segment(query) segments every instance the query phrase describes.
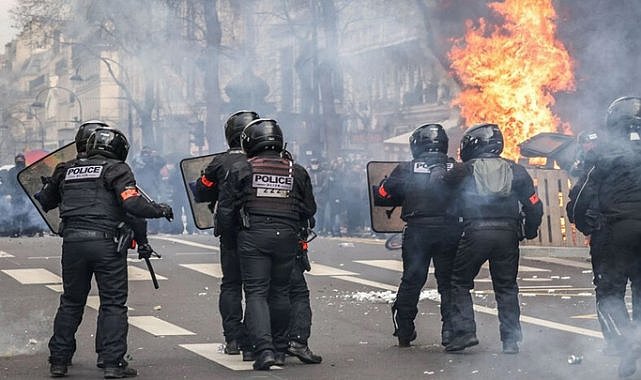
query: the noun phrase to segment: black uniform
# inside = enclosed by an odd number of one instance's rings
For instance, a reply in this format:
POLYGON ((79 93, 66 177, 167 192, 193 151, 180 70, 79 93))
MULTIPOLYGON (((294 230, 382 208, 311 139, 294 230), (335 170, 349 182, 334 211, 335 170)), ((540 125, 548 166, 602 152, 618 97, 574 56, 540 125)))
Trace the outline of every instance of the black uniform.
MULTIPOLYGON (((244 350, 249 350, 250 343, 248 342, 243 324, 242 295, 242 282, 240 266, 240 260, 238 255, 236 242, 240 225, 235 224, 223 230, 219 228, 215 228, 215 235, 220 236, 220 240, 222 279, 219 300, 219 309, 221 314, 225 339, 227 343, 234 341, 244 350)), ((201 178, 197 179, 194 191, 195 199, 200 202, 209 202, 213 204, 217 201, 221 185, 225 180, 229 171, 234 164, 241 161, 246 161, 246 157, 241 149, 231 149, 224 153, 215 155, 211 162, 206 168, 201 178)))
POLYGON ((102 342, 102 357, 106 368, 126 366, 123 357, 127 350, 127 273, 126 254, 116 251, 115 233, 117 224, 127 220, 127 213, 140 217, 163 217, 163 211, 158 205, 145 201, 138 193, 135 187, 135 180, 128 165, 119 160, 95 155, 86 159, 81 159, 58 165, 51 179, 37 197, 45 211, 59 207, 63 225, 62 233, 63 239, 62 267, 63 287, 64 291, 60 298, 60 305, 54 321, 54 333, 49 343, 50 355, 49 361, 53 364, 68 364, 76 348, 75 333, 81 321, 93 274, 99 287, 100 305, 98 327, 102 342))
MULTIPOLYGON (((579 230, 585 234, 591 234, 591 252, 600 253, 592 256, 593 261, 594 283, 596 291, 597 314, 606 342, 613 344, 615 352, 623 352, 629 347, 633 329, 624 300, 628 280, 632 282, 633 294, 641 285, 641 257, 638 253, 641 249, 641 211, 641 149, 629 145, 617 145, 600 142, 596 152, 597 156, 592 167, 571 190, 568 213, 579 230)), ((633 297, 633 319, 639 319, 638 295, 633 297)))
POLYGON ((392 307, 395 330, 394 336, 398 336, 400 345, 406 345, 416 337, 414 321, 418 311, 417 306, 421 290, 426 283, 430 261, 434 262, 435 274, 439 293, 441 297, 441 313, 443 342, 447 342, 451 331, 450 314, 450 279, 453 262, 461 232, 457 217, 450 207, 454 195, 452 186, 444 182, 443 178, 447 170, 454 164, 449 163, 446 154, 433 152, 412 161, 400 163, 378 189, 378 196, 397 202, 403 207, 401 218, 407 223, 403 233, 402 257, 403 261, 403 273, 396 300, 392 307))
POLYGON ((461 337, 476 333, 473 306, 470 290, 474 288, 474 280, 484 262, 488 260, 497 304, 500 327, 500 337, 503 342, 516 343, 522 339, 520 323, 520 309, 518 299, 518 286, 516 280, 519 259, 520 219, 520 204, 525 215, 525 237, 530 239, 535 237, 542 218, 542 205, 535 192, 532 179, 523 166, 504 159, 493 153, 481 153, 477 157, 466 162, 450 172, 452 178, 462 179, 458 192, 458 197, 464 222, 464 230, 455 259, 452 277, 452 320, 455 337, 461 337))
POLYGON ((238 249, 246 299, 245 325, 248 329, 257 354, 265 350, 286 352, 288 345, 287 333, 290 313, 289 285, 298 245, 300 227, 313 218, 316 208, 309 176, 303 167, 281 157, 276 151, 267 150, 246 161, 241 161, 234 165, 221 189, 217 214, 217 225, 223 234, 241 222, 243 226, 238 235, 238 249))

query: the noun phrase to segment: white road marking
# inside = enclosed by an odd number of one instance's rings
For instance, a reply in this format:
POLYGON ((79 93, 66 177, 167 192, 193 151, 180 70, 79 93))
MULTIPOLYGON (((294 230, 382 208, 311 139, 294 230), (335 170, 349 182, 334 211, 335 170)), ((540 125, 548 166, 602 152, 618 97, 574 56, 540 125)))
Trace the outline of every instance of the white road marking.
POLYGON ((222 278, 222 271, 221 267, 219 263, 205 263, 203 264, 180 264, 180 266, 202 273, 206 275, 211 276, 217 278, 222 278))
MULTIPOLYGON (((379 268, 397 271, 402 273, 403 269, 403 264, 401 260, 354 260, 354 262, 379 268)), ((550 272, 550 269, 545 269, 533 267, 529 266, 519 265, 519 272, 550 272)), ((481 267, 489 271, 489 263, 486 263, 481 267)), ((434 273, 434 267, 430 265, 429 269, 429 273, 432 274, 434 273)))
MULTIPOLYGON (((357 263, 375 267, 385 269, 401 272, 403 271, 403 265, 401 260, 395 260, 391 259, 389 260, 354 260, 355 263, 357 263)), ((431 266, 428 271, 433 274, 433 268, 431 266)))
POLYGON ((12 277, 22 284, 54 284, 61 283, 62 281, 61 277, 43 268, 33 268, 31 269, 23 269, 1 270, 6 274, 12 277))
POLYGON ((200 243, 194 242, 187 240, 181 239, 165 236, 160 236, 156 235, 154 236, 150 236, 150 238, 167 241, 176 243, 205 249, 209 250, 220 251, 219 247, 214 246, 200 243))
POLYGON ((88 296, 87 299, 86 306, 91 308, 95 310, 99 310, 100 304, 100 300, 99 296, 88 296))
POLYGON ((52 259, 60 259, 61 257, 61 255, 56 255, 52 256, 32 256, 27 258, 27 259, 32 260, 39 259, 43 259, 47 260, 52 259))
POLYGON ((576 319, 586 319, 597 320, 597 314, 588 314, 584 315, 580 315, 572 316, 569 318, 576 319))
POLYGON ((527 260, 531 260, 560 265, 567 266, 584 269, 592 269, 591 263, 559 258, 551 257, 528 257, 527 260))
MULTIPOLYGON (((143 269, 135 266, 128 266, 128 277, 129 281, 151 281, 151 276, 147 269, 143 269)), ((167 278, 156 273, 157 280, 167 280, 167 278)))
POLYGON ((359 284, 383 289, 393 291, 397 291, 399 286, 394 286, 375 281, 365 279, 358 277, 343 275, 335 275, 330 277, 334 278, 339 279, 359 284))
POLYGON ((165 321, 153 316, 129 316, 128 318, 129 324, 149 333, 155 336, 167 336, 190 335, 196 335, 195 333, 165 321))
MULTIPOLYGON (((520 320, 523 322, 552 329, 591 337, 602 338, 602 334, 597 331, 546 320, 540 318, 532 317, 521 314, 520 320)), ((349 276, 333 276, 331 277, 355 283, 393 291, 397 289, 397 287, 379 282, 366 280, 357 277, 349 276)), ((478 305, 475 304, 473 307, 475 311, 492 315, 498 315, 497 309, 487 307, 478 305)))
POLYGON ((0 249, 0 258, 9 258, 16 257, 4 251, 1 251, 0 249))
POLYGON ((358 273, 353 272, 340 269, 320 264, 314 262, 311 266, 312 270, 306 273, 315 276, 345 276, 358 275, 358 273))
POLYGON ((63 285, 61 284, 57 284, 59 285, 46 285, 46 287, 56 292, 61 293, 63 292, 63 285))
MULTIPOLYGON (((236 371, 246 371, 253 370, 252 366, 253 362, 242 362, 242 355, 226 355, 222 350, 222 343, 203 343, 201 344, 182 344, 179 346, 217 363, 229 369, 236 371)), ((273 366, 269 369, 282 369, 281 367, 273 366)))

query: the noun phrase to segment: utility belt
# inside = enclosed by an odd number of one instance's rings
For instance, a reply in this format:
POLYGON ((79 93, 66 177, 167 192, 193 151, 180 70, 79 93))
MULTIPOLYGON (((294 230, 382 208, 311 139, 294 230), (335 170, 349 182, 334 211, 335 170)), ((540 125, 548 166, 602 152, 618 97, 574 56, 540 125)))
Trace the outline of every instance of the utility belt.
POLYGON ((464 219, 464 229, 479 230, 491 229, 502 230, 508 230, 518 232, 520 229, 520 224, 518 219, 506 218, 502 218, 488 219, 486 218, 482 219, 464 219))
POLYGON ((406 218, 407 224, 414 225, 444 225, 454 223, 456 220, 445 216, 411 216, 406 218))
POLYGON ((107 232, 87 230, 73 229, 65 229, 63 233, 63 239, 67 242, 73 242, 91 240, 113 240, 116 234, 107 232))
POLYGON ((241 215, 242 219, 243 229, 248 229, 258 224, 284 224, 290 226, 297 231, 301 228, 301 224, 299 220, 294 219, 281 216, 269 216, 257 214, 246 214, 241 211, 241 215))

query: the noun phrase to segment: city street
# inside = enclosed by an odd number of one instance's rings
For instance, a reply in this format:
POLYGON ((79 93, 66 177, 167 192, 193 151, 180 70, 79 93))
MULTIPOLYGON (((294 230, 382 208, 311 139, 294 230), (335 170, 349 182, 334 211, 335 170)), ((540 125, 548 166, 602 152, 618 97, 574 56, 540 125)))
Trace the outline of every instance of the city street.
MULTIPOLYGON (((446 355, 440 345, 440 319, 434 279, 431 275, 421 298, 416 324, 418 336, 412 348, 399 348, 393 333, 390 304, 400 279, 400 251, 387 251, 380 239, 342 238, 318 238, 310 244, 311 273, 307 274, 314 314, 310 347, 324 358, 321 365, 305 365, 291 356, 284 367, 265 372, 251 371, 251 363, 242 362, 240 357, 221 354, 222 330, 217 304, 220 276, 218 241, 211 235, 156 235, 149 242, 163 257, 152 261, 160 282, 160 289, 154 289, 145 266, 132 251, 129 257, 129 350, 132 366, 138 369, 140 379, 453 379, 615 379, 618 359, 602 355, 602 340, 595 312, 591 269, 586 257, 563 257, 537 256, 533 249, 524 249, 519 276, 524 341, 519 355, 502 355, 493 292, 487 268, 483 268, 477 279, 474 296, 480 345, 459 353, 446 355), (568 364, 570 355, 583 357, 579 364, 568 364)), ((0 238, 0 379, 35 379, 48 377, 47 345, 61 288, 60 251, 61 239, 53 237, 0 238)), ((94 336, 98 302, 97 291, 94 285, 77 338, 78 348, 69 371, 71 379, 100 379, 103 373, 95 367, 94 336)))

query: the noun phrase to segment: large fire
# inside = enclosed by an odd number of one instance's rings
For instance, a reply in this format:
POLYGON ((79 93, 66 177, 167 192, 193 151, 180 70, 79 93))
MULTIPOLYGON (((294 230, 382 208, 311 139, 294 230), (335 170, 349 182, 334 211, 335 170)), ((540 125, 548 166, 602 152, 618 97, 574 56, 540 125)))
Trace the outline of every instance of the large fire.
POLYGON ((449 53, 453 69, 464 86, 461 92, 452 102, 459 107, 467 126, 482 122, 497 123, 502 130, 505 140, 504 156, 511 159, 517 159, 519 155, 517 144, 540 132, 569 131, 569 126, 552 113, 551 106, 555 104, 554 92, 574 90, 573 62, 563 44, 555 38, 556 27, 555 22, 557 16, 550 0, 507 0, 488 4, 490 8, 504 19, 503 25, 490 26, 485 19, 480 19, 477 28, 470 19, 466 23, 467 30, 464 38, 457 40, 449 53))

